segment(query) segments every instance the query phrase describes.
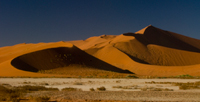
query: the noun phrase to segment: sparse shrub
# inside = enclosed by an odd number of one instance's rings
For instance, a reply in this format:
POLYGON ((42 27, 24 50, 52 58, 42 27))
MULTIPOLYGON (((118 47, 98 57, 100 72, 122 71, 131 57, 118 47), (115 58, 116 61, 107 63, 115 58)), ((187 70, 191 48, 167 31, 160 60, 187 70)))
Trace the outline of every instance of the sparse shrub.
POLYGON ((148 88, 141 88, 141 91, 147 91, 148 88))
MULTIPOLYGON (((12 86, 10 84, 4 83, 3 82, 2 86, 12 86)), ((1 85, 0 84, 0 86, 1 86, 1 85)))
POLYGON ((185 75, 180 75, 176 76, 177 78, 190 79, 195 77, 187 74, 185 75))
POLYGON ((93 78, 93 76, 86 76, 86 78, 93 78))
POLYGON ((103 85, 102 87, 97 88, 97 90, 102 91, 106 91, 106 89, 103 85))
POLYGON ((35 99, 37 100, 35 101, 40 102, 49 102, 47 101, 51 98, 47 96, 41 96, 35 99))
POLYGON ((65 87, 67 88, 63 88, 62 91, 81 91, 83 90, 75 88, 69 87, 65 87))
POLYGON ((50 84, 44 82, 39 84, 40 85, 46 85, 46 86, 50 84))
POLYGON ((162 91, 173 91, 173 89, 170 89, 166 88, 162 91))
POLYGON ((126 78, 139 78, 133 75, 127 75, 126 78))
POLYGON ((182 90, 193 89, 200 89, 199 85, 200 87, 200 82, 196 81, 198 82, 194 82, 180 83, 173 83, 173 85, 178 86, 180 87, 178 88, 182 90))
POLYGON ((120 83, 121 81, 122 80, 117 80, 116 83, 120 83))
POLYGON ((166 79, 168 77, 157 77, 155 78, 162 79, 166 79))
POLYGON ((95 89, 94 88, 90 88, 90 91, 95 91, 95 89))
POLYGON ((122 88, 122 86, 114 86, 111 88, 122 88))
POLYGON ((22 94, 23 92, 17 89, 9 89, 1 85, 0 86, 0 101, 8 101, 17 102, 20 100, 18 99, 22 94))
POLYGON ((0 97, 0 101, 7 101, 7 98, 5 97, 0 97))
POLYGON ((186 85, 182 85, 178 87, 180 88, 178 89, 185 90, 189 89, 190 88, 186 85))
POLYGON ((83 85, 83 83, 81 82, 75 82, 74 85, 83 85))
POLYGON ((37 86, 25 85, 27 86, 23 86, 13 87, 15 88, 11 90, 13 91, 20 92, 26 93, 24 92, 35 91, 57 91, 60 89, 56 88, 47 88, 43 86, 37 86))
POLYGON ((162 91, 162 89, 160 88, 154 88, 153 91, 162 91))
POLYGON ((123 86, 122 89, 134 89, 132 87, 128 86, 123 86))
POLYGON ((198 81, 193 84, 198 85, 200 86, 200 81, 198 81))
POLYGON ((92 83, 92 81, 88 81, 88 83, 92 83))
POLYGON ((30 84, 32 82, 23 82, 23 84, 30 84))
POLYGON ((20 86, 17 88, 25 92, 30 91, 57 91, 60 89, 56 88, 47 88, 43 86, 35 86, 28 85, 24 86, 20 86))

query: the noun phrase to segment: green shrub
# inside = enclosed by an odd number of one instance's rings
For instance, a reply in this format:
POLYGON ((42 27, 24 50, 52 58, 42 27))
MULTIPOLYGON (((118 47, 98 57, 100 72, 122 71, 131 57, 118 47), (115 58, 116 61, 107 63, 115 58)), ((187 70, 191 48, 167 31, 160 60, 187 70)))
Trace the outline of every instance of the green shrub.
POLYGON ((187 74, 185 75, 179 75, 175 77, 180 78, 187 79, 193 78, 195 77, 187 74))

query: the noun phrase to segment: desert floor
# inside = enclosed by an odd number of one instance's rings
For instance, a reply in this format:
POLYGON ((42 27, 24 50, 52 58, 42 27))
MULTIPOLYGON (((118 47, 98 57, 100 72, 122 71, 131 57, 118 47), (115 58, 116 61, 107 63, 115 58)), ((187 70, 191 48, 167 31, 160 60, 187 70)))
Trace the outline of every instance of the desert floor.
POLYGON ((64 101, 62 102, 69 101, 67 102, 74 101, 105 101, 107 100, 108 102, 115 101, 140 101, 138 102, 147 101, 154 101, 152 102, 159 101, 172 102, 176 101, 181 102, 200 102, 200 89, 196 89, 180 90, 178 86, 173 85, 173 83, 188 83, 196 82, 200 81, 200 79, 110 79, 80 78, 0 78, 0 85, 22 86, 27 85, 39 85, 43 86, 48 87, 58 88, 60 91, 50 92, 48 91, 36 92, 28 93, 25 97, 29 97, 48 96, 52 98, 49 100, 64 101), (76 88, 82 90, 80 91, 61 91, 63 88, 70 88, 76 88), (107 89, 104 91, 100 91, 96 89, 103 86, 107 89), (89 91, 92 87, 95 91, 89 91), (162 89, 159 92, 158 89, 162 89), (148 90, 143 90, 146 89, 148 90))

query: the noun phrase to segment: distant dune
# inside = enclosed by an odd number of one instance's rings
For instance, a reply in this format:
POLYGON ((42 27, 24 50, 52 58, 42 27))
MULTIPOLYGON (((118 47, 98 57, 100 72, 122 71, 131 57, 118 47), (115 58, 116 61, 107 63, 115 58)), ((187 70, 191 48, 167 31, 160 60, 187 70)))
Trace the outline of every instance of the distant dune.
POLYGON ((35 73, 41 70, 47 70, 61 68, 68 70, 68 67, 73 65, 75 70, 77 70, 79 66, 84 66, 84 68, 91 68, 94 70, 102 70, 111 71, 119 73, 135 73, 136 75, 155 76, 174 76, 178 75, 189 74, 195 76, 200 76, 200 40, 188 37, 178 34, 160 29, 150 25, 134 33, 126 33, 119 35, 103 35, 89 38, 85 40, 81 40, 73 41, 49 43, 27 44, 18 44, 13 46, 9 46, 0 48, 0 76, 47 76, 47 74, 43 74, 35 73))

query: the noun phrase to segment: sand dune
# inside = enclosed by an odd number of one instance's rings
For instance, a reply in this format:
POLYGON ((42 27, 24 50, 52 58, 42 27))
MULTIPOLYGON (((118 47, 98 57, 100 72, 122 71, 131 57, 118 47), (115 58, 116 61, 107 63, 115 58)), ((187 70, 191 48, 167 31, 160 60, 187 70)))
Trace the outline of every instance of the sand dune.
POLYGON ((22 70, 34 72, 38 72, 40 70, 47 70, 52 69, 65 67, 65 68, 71 65, 76 66, 81 66, 99 69, 111 71, 115 71, 121 73, 125 72, 124 73, 128 72, 108 64, 86 53, 78 48, 74 46, 70 47, 65 47, 51 48, 33 52, 31 53, 25 54, 16 58, 11 61, 11 63, 14 67, 22 70))
POLYGON ((61 68, 65 68, 62 70, 73 70, 68 67, 73 65, 74 70, 78 70, 79 66, 84 66, 84 68, 91 68, 97 70, 103 70, 112 71, 120 73, 134 73, 138 75, 159 76, 174 76, 178 75, 187 74, 198 76, 200 73, 200 40, 188 37, 168 31, 162 30, 151 25, 150 25, 134 33, 126 33, 119 35, 103 35, 99 36, 91 37, 85 40, 80 40, 74 41, 45 43, 31 44, 26 44, 24 43, 0 48, 0 76, 9 76, 22 75, 29 76, 27 75, 38 76, 45 74, 33 73, 42 70, 47 70, 61 68))
MULTIPOLYGON (((46 70, 60 68, 65 68, 65 70, 72 67, 77 69, 73 69, 77 71, 79 67, 89 68, 93 68, 99 70, 104 70, 122 73, 133 73, 119 68, 118 68, 100 60, 86 53, 78 48, 72 44, 63 42, 57 42, 55 43, 48 43, 28 44, 20 44, 8 47, 1 48, 1 52, 0 59, 2 60, 0 64, 0 76, 50 76, 50 75, 46 74, 30 73, 31 72, 37 72, 41 70, 46 70)), ((56 75, 51 75, 51 76, 55 76, 56 75)))
MULTIPOLYGON (((162 30, 158 28, 154 27, 150 25, 137 32, 133 33, 125 33, 112 38, 106 41, 99 43, 98 42, 93 46, 80 47, 81 49, 94 56, 110 64, 120 68, 129 70, 135 73, 140 75, 167 76, 173 76, 185 74, 198 75, 199 71, 198 67, 200 63, 200 57, 199 48, 200 40, 184 36, 171 32, 162 30), (190 70, 192 71, 187 71, 190 70)), ((82 44, 87 43, 83 41, 82 44)), ((78 48, 80 46, 77 44, 78 48)), ((101 38, 101 36, 98 37, 101 38)))
MULTIPOLYGON (((61 42, 58 42, 54 43, 46 43, 30 44, 24 44, 26 43, 19 44, 12 46, 8 46, 0 48, 0 76, 20 76, 26 76, 41 77, 56 76, 60 76, 58 75, 53 75, 45 74, 33 73, 29 71, 21 70, 15 67, 11 64, 12 60, 18 57, 27 53, 35 52, 36 51, 45 49, 49 48, 58 47, 68 47, 73 46, 72 44, 68 43, 61 42)), ((31 68, 29 67, 25 68, 27 69, 27 70, 31 68)))

